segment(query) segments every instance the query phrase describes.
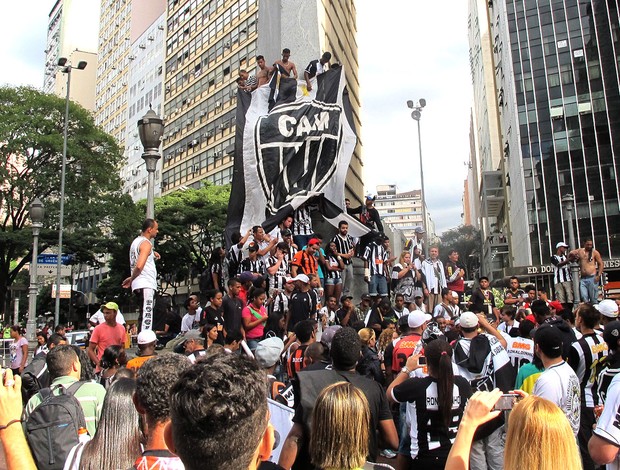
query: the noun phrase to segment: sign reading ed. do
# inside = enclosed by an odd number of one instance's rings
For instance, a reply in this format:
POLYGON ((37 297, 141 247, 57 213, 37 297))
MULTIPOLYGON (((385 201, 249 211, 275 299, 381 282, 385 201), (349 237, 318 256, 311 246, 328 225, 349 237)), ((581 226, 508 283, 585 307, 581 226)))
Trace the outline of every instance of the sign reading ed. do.
MULTIPOLYGON (((516 276, 523 275, 523 276, 530 275, 553 274, 554 270, 554 266, 551 264, 546 265, 532 266, 527 266, 515 267, 506 269, 506 275, 512 275, 516 276)), ((608 259, 603 261, 604 269, 620 269, 620 259, 608 259)))

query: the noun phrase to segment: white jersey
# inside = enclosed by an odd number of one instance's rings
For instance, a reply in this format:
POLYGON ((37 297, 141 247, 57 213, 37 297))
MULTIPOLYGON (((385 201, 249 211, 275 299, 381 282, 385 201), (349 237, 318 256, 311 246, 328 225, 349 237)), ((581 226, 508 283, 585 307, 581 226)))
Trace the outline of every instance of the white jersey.
POLYGON ((581 408, 580 404, 581 396, 579 379, 571 367, 566 362, 562 361, 561 363, 553 365, 546 369, 539 377, 534 385, 533 395, 548 399, 560 407, 564 412, 567 417, 575 435, 579 433, 581 408))
MULTIPOLYGON (((617 374, 611 382, 607 391, 605 405, 602 413, 593 432, 595 434, 606 441, 620 448, 620 421, 616 418, 620 412, 620 374, 617 374)), ((606 470, 620 470, 620 453, 612 462, 606 465, 606 470)))
MULTIPOLYGON (((101 309, 100 309, 89 318, 89 322, 95 323, 97 325, 103 323, 105 323, 105 319, 103 313, 101 309)), ((117 312, 116 321, 119 324, 123 325, 126 323, 124 317, 119 309, 117 312)))
POLYGON ((136 265, 139 255, 139 249, 142 243, 146 240, 152 246, 146 262, 139 276, 138 276, 132 281, 131 288, 134 290, 145 288, 157 289, 157 273, 155 265, 155 260, 152 242, 144 236, 139 236, 132 242, 129 253, 130 261, 130 268, 132 273, 136 265))
POLYGON ((534 357, 534 341, 528 338, 514 337, 516 338, 503 336, 506 340, 507 344, 506 350, 515 370, 517 370, 524 365, 532 362, 534 357))

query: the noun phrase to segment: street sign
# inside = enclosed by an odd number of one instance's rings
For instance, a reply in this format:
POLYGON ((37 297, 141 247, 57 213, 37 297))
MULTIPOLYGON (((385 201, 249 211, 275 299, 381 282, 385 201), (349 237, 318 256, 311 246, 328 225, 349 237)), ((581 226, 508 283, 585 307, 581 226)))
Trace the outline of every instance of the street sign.
MULTIPOLYGON (((37 263, 37 276, 52 277, 56 276, 57 272, 57 264, 43 264, 37 263)), ((71 266, 61 265, 61 277, 71 277, 71 266)))
MULTIPOLYGON (((42 264, 51 264, 56 265, 58 260, 58 254, 41 254, 37 256, 37 263, 42 264)), ((71 257, 68 255, 62 255, 61 260, 61 264, 66 265, 70 264, 71 257)))
MULTIPOLYGON (((60 284, 60 296, 58 296, 62 299, 67 299, 71 298, 71 288, 72 288, 71 284, 60 284)), ((52 298, 56 298, 56 284, 52 284, 52 291, 51 296, 52 298)))

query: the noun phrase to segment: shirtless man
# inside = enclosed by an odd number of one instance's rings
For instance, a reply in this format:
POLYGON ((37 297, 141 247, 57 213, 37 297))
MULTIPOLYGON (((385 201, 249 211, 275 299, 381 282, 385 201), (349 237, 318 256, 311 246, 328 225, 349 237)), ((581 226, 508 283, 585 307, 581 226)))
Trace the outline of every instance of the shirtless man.
POLYGON ((256 87, 259 87, 268 83, 268 82, 273 70, 271 67, 266 66, 264 56, 258 55, 256 58, 259 70, 256 75, 257 81, 256 87))
POLYGON ((295 64, 289 61, 290 53, 290 49, 286 48, 282 52, 282 59, 275 62, 274 67, 276 67, 285 78, 290 78, 291 74, 294 79, 298 78, 297 70, 295 64))
POLYGON ((599 252, 593 248, 593 239, 587 238, 584 243, 584 247, 570 252, 569 259, 579 259, 580 269, 580 287, 581 301, 593 304, 598 304, 598 288, 603 270, 604 265, 601 256, 599 252))

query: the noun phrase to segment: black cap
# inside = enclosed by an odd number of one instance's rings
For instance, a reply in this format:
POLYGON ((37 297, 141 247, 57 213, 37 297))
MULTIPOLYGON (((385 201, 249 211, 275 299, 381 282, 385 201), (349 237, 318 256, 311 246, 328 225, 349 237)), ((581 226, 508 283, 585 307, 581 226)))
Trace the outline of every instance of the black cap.
POLYGON ((289 229, 284 229, 280 231, 282 237, 291 236, 292 234, 291 230, 289 229))
POLYGON ((408 327, 408 314, 405 314, 400 317, 398 321, 398 326, 401 327, 405 326, 408 327))
POLYGON ((344 295, 340 298, 340 303, 342 303, 346 300, 348 299, 352 299, 353 298, 352 296, 344 295))
POLYGON ((367 293, 363 294, 362 293, 361 300, 372 300, 372 297, 367 293))
POLYGON ((620 340, 620 321, 616 320, 610 322, 606 324, 604 329, 603 336, 604 341, 606 342, 610 350, 614 350, 618 349, 618 340, 620 340))
POLYGON ((563 340, 562 333, 558 327, 548 324, 542 324, 536 331, 534 335, 534 340, 544 354, 550 358, 556 358, 562 356, 563 346, 563 340))

